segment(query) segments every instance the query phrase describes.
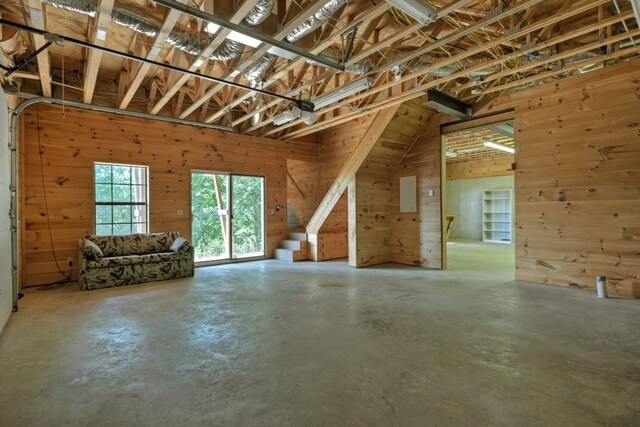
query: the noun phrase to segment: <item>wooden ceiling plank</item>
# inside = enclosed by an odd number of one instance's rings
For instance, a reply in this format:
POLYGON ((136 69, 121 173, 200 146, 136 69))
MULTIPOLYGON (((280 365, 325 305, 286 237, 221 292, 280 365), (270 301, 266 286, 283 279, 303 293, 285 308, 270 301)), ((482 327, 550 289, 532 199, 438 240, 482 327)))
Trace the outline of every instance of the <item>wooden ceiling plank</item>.
MULTIPOLYGON (((232 30, 220 28, 211 43, 202 51, 200 55, 193 60, 188 68, 189 71, 195 72, 203 65, 200 62, 206 63, 213 51, 221 45, 232 30)), ((171 87, 167 89, 164 95, 155 105, 151 111, 151 114, 157 114, 191 77, 189 74, 183 74, 171 87)), ((233 15, 228 21, 238 25, 244 18, 257 4, 258 0, 246 0, 233 14, 233 15)))
MULTIPOLYGON (((167 13, 161 27, 152 44, 152 47, 146 55, 146 60, 155 60, 167 38, 173 29, 181 15, 181 13, 174 9, 170 9, 167 13)), ((122 109, 126 109, 138 89, 142 83, 152 65, 148 63, 142 63, 140 67, 135 74, 123 98, 119 103, 118 108, 122 109)), ((176 0, 181 3, 185 3, 189 0, 176 0)))
MULTIPOLYGON (((39 74, 42 91, 44 97, 52 97, 51 80, 51 68, 50 57, 47 49, 39 54, 36 58, 38 66, 38 74, 39 74)), ((29 0, 28 2, 30 9, 39 11, 44 20, 42 23, 34 21, 30 14, 30 24, 35 28, 46 30, 46 11, 41 1, 42 0, 29 0)), ((46 39, 42 36, 33 34, 34 50, 37 50, 46 44, 46 39)))

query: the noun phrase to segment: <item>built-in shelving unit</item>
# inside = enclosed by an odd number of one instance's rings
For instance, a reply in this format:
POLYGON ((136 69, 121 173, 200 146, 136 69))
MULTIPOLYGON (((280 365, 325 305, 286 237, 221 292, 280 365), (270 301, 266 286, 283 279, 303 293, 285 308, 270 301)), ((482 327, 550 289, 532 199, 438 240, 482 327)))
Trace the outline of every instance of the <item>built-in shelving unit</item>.
POLYGON ((512 189, 500 189, 498 190, 487 190, 483 192, 483 241, 497 243, 512 243, 512 189))

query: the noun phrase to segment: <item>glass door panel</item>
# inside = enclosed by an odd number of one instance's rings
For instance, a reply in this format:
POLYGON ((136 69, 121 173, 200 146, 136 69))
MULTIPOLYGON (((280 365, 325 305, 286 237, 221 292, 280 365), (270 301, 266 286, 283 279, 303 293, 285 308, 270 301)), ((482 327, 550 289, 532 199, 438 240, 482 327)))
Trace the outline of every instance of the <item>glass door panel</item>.
POLYGON ((229 259, 230 255, 231 242, 229 236, 230 225, 229 220, 229 175, 200 172, 192 172, 192 238, 195 251, 195 262, 229 259))
POLYGON ((231 205, 232 209, 232 258, 243 258, 264 256, 264 177, 232 175, 231 205))

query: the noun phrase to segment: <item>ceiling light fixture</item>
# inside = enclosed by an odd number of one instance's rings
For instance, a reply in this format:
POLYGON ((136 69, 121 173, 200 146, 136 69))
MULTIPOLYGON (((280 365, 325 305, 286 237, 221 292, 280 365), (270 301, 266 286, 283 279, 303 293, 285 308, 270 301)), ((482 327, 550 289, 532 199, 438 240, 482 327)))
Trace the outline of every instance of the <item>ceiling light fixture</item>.
POLYGON ((432 6, 426 3, 422 0, 388 0, 386 1, 424 25, 427 25, 437 19, 438 15, 438 10, 432 6))
POLYGON ((290 60, 294 60, 300 56, 275 46, 272 46, 267 52, 290 60))
POLYGON ((253 48, 256 48, 263 43, 262 42, 254 38, 244 34, 235 31, 231 31, 227 37, 229 39, 243 44, 249 46, 253 48))
POLYGON ((194 62, 194 66, 197 67, 201 67, 199 66, 203 65, 204 61, 202 59, 198 59, 194 62))
POLYGON ((484 146, 507 152, 513 154, 515 151, 513 147, 511 147, 497 143, 490 141, 484 141, 484 146))
POLYGON ((445 152, 447 158, 453 158, 457 157, 458 154, 455 152, 447 150, 446 153, 445 152))
POLYGON ((220 28, 220 26, 214 23, 208 22, 205 28, 205 32, 212 34, 215 34, 220 28))
POLYGON ((371 77, 367 77, 348 84, 324 96, 312 100, 316 110, 317 110, 334 103, 361 91, 369 89, 373 85, 373 80, 371 77))

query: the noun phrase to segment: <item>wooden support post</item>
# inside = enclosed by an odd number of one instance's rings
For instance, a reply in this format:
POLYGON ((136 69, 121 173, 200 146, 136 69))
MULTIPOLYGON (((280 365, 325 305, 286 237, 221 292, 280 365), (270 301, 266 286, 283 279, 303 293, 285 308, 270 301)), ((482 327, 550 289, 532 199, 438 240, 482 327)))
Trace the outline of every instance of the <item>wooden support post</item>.
MULTIPOLYGON (((371 150, 388 124, 393 118, 400 105, 396 105, 378 112, 365 133, 354 150, 349 157, 331 186, 324 197, 318 208, 309 221, 306 228, 307 232, 310 236, 317 236, 322 226, 329 215, 371 150)), ((317 255, 310 252, 317 249, 317 245, 309 244, 310 255, 310 259, 317 260, 317 255)))

